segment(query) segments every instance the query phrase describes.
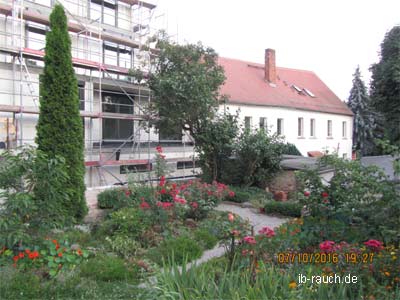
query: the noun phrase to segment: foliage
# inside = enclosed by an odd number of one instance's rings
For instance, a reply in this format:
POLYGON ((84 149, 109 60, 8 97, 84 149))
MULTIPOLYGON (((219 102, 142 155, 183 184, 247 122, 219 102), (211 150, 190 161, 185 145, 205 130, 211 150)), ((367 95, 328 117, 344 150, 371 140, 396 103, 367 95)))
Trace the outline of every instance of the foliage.
MULTIPOLYGON (((286 270, 277 266, 271 266, 262 262, 258 263, 256 279, 245 269, 237 269, 230 271, 226 262, 215 267, 213 260, 200 266, 188 268, 184 264, 180 272, 177 264, 173 264, 164 268, 157 278, 157 285, 149 291, 154 298, 161 299, 232 299, 236 300, 243 299, 286 299, 290 300, 299 299, 319 300, 320 299, 347 299, 352 300, 365 298, 373 292, 363 291, 363 285, 337 284, 314 284, 308 283, 304 285, 297 285, 297 277, 299 273, 310 275, 311 274, 321 274, 320 267, 313 265, 307 265, 286 270)), ((389 292, 384 289, 379 299, 391 299, 388 297, 396 297, 394 293, 389 292)), ((372 291, 376 294, 378 291, 372 291)))
POLYGON ((209 230, 203 229, 197 229, 194 233, 194 239, 205 249, 211 249, 216 246, 216 245, 218 242, 218 238, 212 234, 209 230))
POLYGON ((127 258, 135 256, 140 249, 141 247, 140 243, 134 240, 127 235, 122 234, 118 234, 111 237, 106 237, 105 239, 109 245, 109 246, 113 252, 117 254, 123 258, 127 258))
POLYGON ((348 100, 348 105, 354 115, 353 122, 353 149, 359 151, 362 157, 369 154, 373 151, 374 144, 373 143, 373 132, 375 128, 374 119, 375 119, 375 115, 371 107, 370 99, 365 85, 361 77, 360 70, 358 66, 353 75, 353 84, 348 100))
POLYGON ((103 255, 99 255, 83 263, 80 268, 80 275, 83 277, 92 278, 98 281, 112 282, 117 281, 123 281, 136 282, 138 278, 137 277, 138 270, 136 265, 129 265, 125 263, 123 259, 116 257, 103 255))
POLYGON ((149 252, 150 259, 162 266, 163 260, 167 261, 172 258, 176 263, 181 264, 185 262, 189 262, 196 259, 201 257, 203 251, 199 244, 195 241, 186 236, 182 236, 174 239, 172 238, 164 240, 157 248, 149 252))
POLYGON ((302 156, 301 152, 297 149, 296 145, 295 145, 291 143, 287 142, 288 143, 282 143, 282 154, 287 155, 293 155, 302 156))
POLYGON ((236 146, 237 166, 242 172, 242 184, 247 186, 256 185, 260 187, 265 187, 268 181, 273 178, 274 174, 280 169, 280 164, 282 152, 282 146, 281 138, 276 135, 270 135, 264 130, 259 130, 255 132, 251 132, 250 130, 244 130, 242 134, 240 135, 239 140, 236 146))
MULTIPOLYGON (((306 191, 298 196, 301 202, 307 206, 315 220, 310 219, 312 227, 316 223, 325 224, 324 228, 319 226, 321 232, 325 233, 338 231, 336 235, 343 234, 341 238, 346 241, 358 241, 366 236, 382 240, 387 243, 398 241, 397 228, 400 228, 400 221, 399 217, 400 209, 399 197, 395 190, 394 186, 377 167, 372 166, 366 167, 362 166, 359 161, 346 161, 333 156, 325 156, 320 162, 329 165, 334 168, 334 175, 329 186, 324 186, 316 171, 309 170, 299 174, 299 184, 306 191), (359 232, 356 237, 352 235, 353 231, 359 232)), ((328 239, 333 237, 322 234, 320 238, 328 239)))
POLYGON ((3 200, 0 203, 0 244, 11 247, 23 241, 27 242, 32 234, 42 228, 50 228, 59 227, 63 225, 68 221, 66 217, 70 195, 63 188, 68 179, 65 163, 63 158, 58 156, 50 158, 40 150, 35 151, 33 148, 22 148, 14 152, 10 151, 6 151, 1 154, 0 165, 0 196, 3 200))
POLYGON ((202 177, 206 182, 221 181, 223 174, 223 168, 225 164, 229 163, 229 159, 233 153, 235 140, 237 137, 239 128, 238 125, 238 115, 224 114, 220 114, 211 120, 207 120, 208 125, 204 126, 203 130, 196 135, 196 150, 199 154, 199 161, 202 171, 202 177))
POLYGON ((156 46, 159 50, 157 57, 153 63, 155 71, 151 74, 148 82, 150 88, 153 92, 152 110, 161 117, 157 125, 159 128, 168 129, 181 128, 188 131, 196 140, 198 135, 208 126, 208 120, 212 120, 218 107, 220 99, 218 92, 225 79, 223 68, 218 65, 217 55, 213 49, 203 46, 202 43, 181 45, 171 43, 166 37, 159 39, 156 46))
POLYGON ((98 207, 104 209, 117 209, 128 206, 131 202, 129 197, 130 193, 129 191, 124 191, 123 189, 117 188, 111 188, 113 189, 109 189, 105 190, 98 194, 97 198, 98 200, 98 207))
POLYGON ((73 269, 83 261, 83 259, 88 257, 88 252, 79 248, 73 249, 66 240, 64 243, 60 244, 57 240, 53 239, 54 240, 46 240, 42 247, 35 246, 34 249, 26 248, 14 253, 15 254, 12 258, 14 267, 22 270, 41 269, 44 273, 44 275, 54 277, 62 270, 69 269, 73 269))
MULTIPOLYGON (((68 210, 63 216, 82 220, 88 210, 84 194, 85 190, 84 179, 85 170, 84 161, 84 139, 82 122, 79 112, 79 101, 77 80, 74 73, 71 56, 71 42, 68 31, 67 18, 62 5, 55 5, 50 17, 50 30, 46 35, 46 43, 44 60, 45 64, 43 72, 40 76, 40 112, 37 127, 36 141, 38 148, 52 158, 58 155, 64 157, 67 168, 68 180, 59 192, 66 190, 71 194, 70 201, 64 203, 68 210)), ((46 186, 46 181, 40 184, 46 186)))
POLYGON ((109 235, 122 235, 139 241, 142 233, 150 227, 151 220, 148 219, 146 215, 141 209, 137 208, 123 208, 110 214, 109 219, 101 225, 105 228, 103 230, 109 235))
POLYGON ((383 125, 386 134, 391 143, 398 146, 400 142, 400 86, 400 57, 399 53, 400 49, 400 26, 396 26, 386 33, 385 37, 381 45, 380 61, 377 63, 371 66, 372 75, 371 88, 371 94, 372 104, 375 110, 381 114, 383 119, 383 125))
POLYGON ((302 206, 300 203, 296 202, 287 201, 283 202, 273 201, 271 201, 266 203, 265 208, 264 206, 265 213, 270 214, 277 213, 284 216, 295 217, 300 217, 301 215, 302 206))

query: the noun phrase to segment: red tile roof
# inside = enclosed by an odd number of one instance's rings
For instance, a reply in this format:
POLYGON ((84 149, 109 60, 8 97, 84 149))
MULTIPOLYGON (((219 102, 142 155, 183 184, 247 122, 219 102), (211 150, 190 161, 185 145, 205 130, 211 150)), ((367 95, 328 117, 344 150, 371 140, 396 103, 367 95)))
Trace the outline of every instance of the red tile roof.
POLYGON ((227 79, 221 90, 221 94, 225 94, 229 96, 229 103, 283 107, 346 115, 353 115, 351 111, 324 83, 315 73, 309 71, 277 67, 277 77, 276 86, 274 87, 264 80, 264 65, 239 60, 220 57, 219 64, 224 68, 227 79), (292 85, 309 90, 315 97, 310 96, 304 91, 300 94, 292 85))

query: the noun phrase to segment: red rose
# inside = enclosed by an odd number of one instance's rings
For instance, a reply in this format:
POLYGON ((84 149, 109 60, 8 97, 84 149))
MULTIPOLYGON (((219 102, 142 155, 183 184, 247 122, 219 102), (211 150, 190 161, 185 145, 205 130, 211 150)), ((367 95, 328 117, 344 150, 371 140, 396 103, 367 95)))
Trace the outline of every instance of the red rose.
POLYGON ((309 197, 310 196, 310 192, 308 191, 304 191, 304 196, 309 197))
POLYGON ((321 196, 322 194, 322 198, 323 196, 325 198, 329 196, 330 195, 326 192, 322 192, 321 196))

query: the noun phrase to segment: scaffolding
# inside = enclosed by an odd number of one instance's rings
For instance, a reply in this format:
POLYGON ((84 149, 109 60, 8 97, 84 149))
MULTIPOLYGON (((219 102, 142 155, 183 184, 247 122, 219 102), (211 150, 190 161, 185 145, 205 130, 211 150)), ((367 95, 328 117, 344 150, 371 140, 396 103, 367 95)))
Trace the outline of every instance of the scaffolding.
POLYGON ((44 33, 48 30, 50 13, 54 4, 59 3, 64 6, 68 19, 68 27, 72 42, 72 61, 78 79, 81 108, 80 112, 85 130, 85 164, 87 168, 87 186, 108 185, 111 181, 123 183, 125 180, 116 175, 115 168, 119 167, 121 174, 124 168, 146 170, 150 180, 151 165, 154 160, 154 145, 160 143, 178 143, 176 149, 172 149, 169 162, 174 163, 183 162, 183 176, 188 175, 185 170, 190 168, 192 176, 195 170, 194 142, 186 133, 181 141, 167 140, 160 140, 151 127, 152 117, 146 113, 146 108, 150 105, 151 93, 144 83, 134 83, 130 75, 130 69, 138 69, 145 73, 151 71, 150 59, 158 52, 146 43, 147 39, 158 31, 157 26, 152 26, 156 6, 148 2, 133 0, 13 0, 11 4, 6 0, 0 0, 0 81, 2 85, 0 92, 0 122, 6 123, 5 130, 0 131, 0 146, 7 149, 26 144, 34 144, 34 128, 39 112, 39 83, 38 76, 42 70, 44 57, 44 33), (107 124, 114 124, 126 131, 115 139, 107 124), (126 103, 120 103, 113 100, 123 98, 126 103))

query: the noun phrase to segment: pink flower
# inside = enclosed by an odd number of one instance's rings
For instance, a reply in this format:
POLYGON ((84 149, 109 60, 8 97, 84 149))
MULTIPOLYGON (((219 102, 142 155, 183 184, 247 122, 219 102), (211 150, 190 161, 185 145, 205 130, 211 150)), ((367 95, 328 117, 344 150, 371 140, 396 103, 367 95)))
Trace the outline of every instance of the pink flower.
POLYGON ((140 208, 143 209, 149 209, 150 207, 150 206, 147 202, 143 201, 140 205, 140 208))
POLYGON ((325 241, 321 243, 320 243, 319 247, 321 251, 326 252, 331 252, 333 251, 333 247, 335 243, 336 242, 332 241, 326 240, 328 241, 325 241))
POLYGON ((229 195, 229 197, 233 198, 235 195, 236 194, 232 191, 230 191, 228 195, 229 195))
POLYGON ((243 241, 248 244, 252 245, 256 244, 256 241, 254 237, 252 236, 247 236, 243 238, 243 241))
POLYGON ((231 233, 235 236, 239 236, 240 232, 239 230, 232 230, 231 233))
POLYGON ((162 147, 161 146, 157 146, 156 149, 157 152, 161 154, 163 151, 162 147))
POLYGON ((383 248, 383 243, 377 240, 371 239, 369 240, 365 242, 364 241, 364 245, 368 246, 369 247, 373 250, 375 251, 379 251, 383 249, 384 247, 383 248))
POLYGON ((323 198, 325 198, 329 196, 330 195, 326 192, 322 192, 322 194, 321 194, 323 198))
POLYGON ((198 203, 197 202, 193 202, 189 205, 191 205, 193 209, 197 209, 198 207, 198 203))
POLYGON ((165 189, 161 189, 160 194, 166 194, 167 193, 165 189))
POLYGON ((231 222, 235 221, 234 220, 234 215, 232 213, 228 213, 228 220, 231 222))
POLYGON ((213 193, 213 192, 208 190, 207 193, 208 195, 212 195, 213 193))
POLYGON ((125 193, 126 196, 130 196, 131 194, 130 190, 126 190, 125 193))
POLYGON ((158 201, 156 204, 157 206, 162 208, 164 209, 168 209, 172 207, 173 207, 174 204, 170 202, 162 202, 158 201))
POLYGON ((308 191, 304 191, 304 196, 309 197, 310 196, 310 192, 308 191))
POLYGON ((160 181, 159 186, 162 187, 165 185, 165 176, 161 176, 160 179, 160 181))
POLYGON ((274 230, 269 227, 265 226, 267 227, 263 227, 260 231, 259 229, 259 234, 264 235, 270 238, 271 237, 275 236, 275 234, 274 230))
POLYGON ((184 199, 179 197, 175 197, 174 202, 182 204, 186 204, 188 202, 184 199))

